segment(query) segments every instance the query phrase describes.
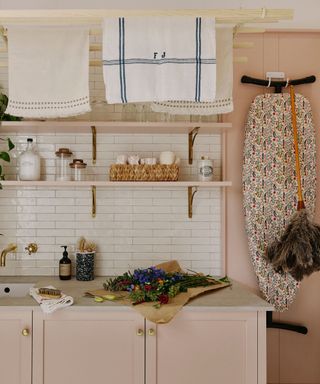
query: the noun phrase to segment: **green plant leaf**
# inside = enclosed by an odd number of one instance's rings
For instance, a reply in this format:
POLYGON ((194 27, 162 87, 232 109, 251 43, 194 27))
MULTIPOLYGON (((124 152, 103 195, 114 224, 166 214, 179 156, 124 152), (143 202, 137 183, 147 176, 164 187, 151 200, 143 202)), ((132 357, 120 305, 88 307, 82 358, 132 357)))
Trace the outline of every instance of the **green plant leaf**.
POLYGON ((5 111, 8 103, 8 99, 6 95, 0 92, 0 120, 2 120, 5 111))
MULTIPOLYGON (((3 172, 3 168, 0 164, 0 180, 5 180, 5 175, 1 172, 3 172)), ((2 188, 2 186, 0 182, 1 187, 0 188, 1 190, 2 188)))
POLYGON ((10 155, 6 152, 0 152, 0 159, 1 159, 7 162, 10 162, 10 155))
POLYGON ((12 142, 10 138, 7 138, 8 146, 10 152, 15 146, 13 142, 12 142))
POLYGON ((5 121, 21 121, 23 117, 13 116, 9 114, 4 113, 2 117, 0 115, 0 120, 5 121))

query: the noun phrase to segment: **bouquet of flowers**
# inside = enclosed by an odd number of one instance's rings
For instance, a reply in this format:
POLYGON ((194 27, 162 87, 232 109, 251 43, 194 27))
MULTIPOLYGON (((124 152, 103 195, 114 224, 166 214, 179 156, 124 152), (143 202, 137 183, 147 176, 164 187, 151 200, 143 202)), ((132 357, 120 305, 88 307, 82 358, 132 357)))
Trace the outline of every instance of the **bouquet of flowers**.
POLYGON ((169 300, 181 292, 186 292, 188 288, 219 284, 222 282, 226 282, 226 278, 218 280, 208 275, 206 276, 198 273, 170 272, 170 273, 153 266, 146 269, 136 269, 133 273, 127 272, 120 276, 108 279, 104 285, 104 288, 108 291, 125 291, 129 292, 129 297, 134 305, 146 302, 156 302, 155 306, 159 308, 161 304, 167 304, 169 300))

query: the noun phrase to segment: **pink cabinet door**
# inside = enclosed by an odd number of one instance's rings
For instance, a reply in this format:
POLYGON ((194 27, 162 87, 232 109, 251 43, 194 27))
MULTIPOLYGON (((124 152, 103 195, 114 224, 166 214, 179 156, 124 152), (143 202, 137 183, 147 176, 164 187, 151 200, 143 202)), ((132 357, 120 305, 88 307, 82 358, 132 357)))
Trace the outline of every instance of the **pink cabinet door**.
POLYGON ((218 383, 231 384, 258 384, 257 361, 258 356, 257 341, 257 313, 231 313, 187 312, 181 311, 170 323, 157 326, 151 322, 146 323, 146 369, 147 384, 214 384, 218 383))
POLYGON ((40 312, 34 312, 34 364, 33 368, 34 380, 33 384, 114 384, 144 384, 144 332, 138 332, 144 329, 144 319, 138 314, 132 310, 108 311, 91 311, 87 310, 69 309, 49 315, 45 315, 40 312))
POLYGON ((4 311, 0 311, 0 382, 4 384, 31 384, 31 362, 32 340, 32 311, 8 310, 4 311))

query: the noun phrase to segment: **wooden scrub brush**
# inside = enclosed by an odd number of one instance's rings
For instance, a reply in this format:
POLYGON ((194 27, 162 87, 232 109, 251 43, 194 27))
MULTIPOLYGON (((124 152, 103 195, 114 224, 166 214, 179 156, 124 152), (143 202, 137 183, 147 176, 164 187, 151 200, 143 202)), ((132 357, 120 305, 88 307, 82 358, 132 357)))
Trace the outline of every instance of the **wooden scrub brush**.
POLYGON ((57 289, 43 287, 38 289, 38 294, 45 298, 52 299, 57 299, 61 297, 61 290, 57 289))

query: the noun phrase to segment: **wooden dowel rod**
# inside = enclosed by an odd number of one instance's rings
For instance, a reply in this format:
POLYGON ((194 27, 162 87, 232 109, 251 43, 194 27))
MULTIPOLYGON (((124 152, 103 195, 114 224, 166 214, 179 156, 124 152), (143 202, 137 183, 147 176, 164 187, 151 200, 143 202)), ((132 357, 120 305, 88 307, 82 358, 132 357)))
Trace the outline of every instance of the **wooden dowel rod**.
POLYGON ((256 33, 265 33, 266 31, 267 30, 263 28, 243 27, 239 27, 236 32, 238 34, 256 33))
MULTIPOLYGON (((237 42, 233 43, 233 48, 241 49, 242 48, 251 48, 255 45, 251 42, 237 42)), ((91 46, 90 44, 89 50, 92 52, 98 52, 102 51, 102 44, 92 44, 91 46)), ((0 47, 0 53, 6 53, 7 51, 7 47, 0 47)))
MULTIPOLYGON (((248 62, 248 58, 244 56, 236 56, 238 57, 234 57, 233 60, 234 63, 246 63, 248 62)), ((92 67, 101 67, 102 65, 102 61, 100 60, 90 60, 89 65, 92 67)), ((0 61, 0 68, 4 68, 8 67, 8 62, 6 61, 0 61)))
POLYGON ((233 48, 239 49, 244 48, 252 48, 254 47, 254 43, 252 42, 234 42, 233 44, 233 48))
MULTIPOLYGON (((266 31, 267 30, 263 28, 249 27, 238 27, 236 32, 238 33, 236 34, 241 34, 246 33, 244 34, 251 33, 265 33, 266 31)), ((98 28, 92 28, 94 29, 90 29, 90 35, 94 35, 93 36, 102 34, 102 29, 98 28)))
POLYGON ((268 9, 264 8, 252 9, 245 9, 240 9, 56 9, 44 10, 34 9, 24 10, 18 9, 0 10, 0 20, 13 21, 29 19, 28 21, 37 19, 44 23, 47 19, 86 19, 93 20, 111 17, 146 16, 203 16, 226 20, 231 19, 259 19, 266 20, 272 18, 284 20, 291 20, 293 17, 293 9, 268 9))
MULTIPOLYGON (((265 33, 266 31, 266 29, 262 28, 244 27, 237 27, 236 30, 236 34, 258 33, 265 33)), ((89 30, 91 31, 89 32, 91 36, 95 36, 102 35, 102 29, 100 28, 94 28, 89 30)), ((6 36, 6 31, 4 28, 3 35, 4 36, 6 36)), ((1 26, 0 28, 0 33, 1 31, 1 26)))

